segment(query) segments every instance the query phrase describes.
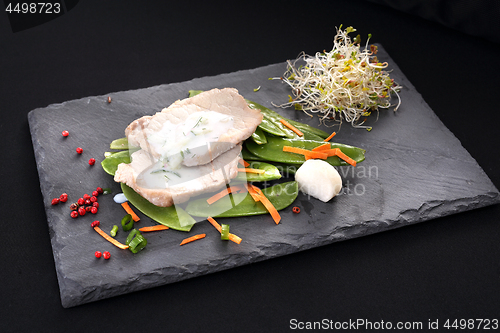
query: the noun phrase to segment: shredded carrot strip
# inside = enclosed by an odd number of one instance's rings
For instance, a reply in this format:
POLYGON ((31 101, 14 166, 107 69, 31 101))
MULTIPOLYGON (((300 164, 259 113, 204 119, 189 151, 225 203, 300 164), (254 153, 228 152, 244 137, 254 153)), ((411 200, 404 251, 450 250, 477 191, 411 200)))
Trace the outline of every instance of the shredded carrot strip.
POLYGON ((327 142, 330 141, 336 134, 336 132, 334 132, 323 141, 327 142))
POLYGON ((260 195, 249 185, 251 184, 246 184, 247 190, 248 192, 256 202, 260 201, 260 195))
POLYGON ((236 192, 240 192, 244 190, 244 188, 239 186, 232 186, 228 188, 227 188, 207 199, 207 203, 209 204, 213 204, 215 202, 219 200, 230 193, 236 192))
POLYGON ((129 205, 127 201, 121 204, 125 211, 132 216, 132 219, 136 222, 140 220, 139 216, 135 213, 129 205))
POLYGON ((287 146, 283 146, 283 151, 286 152, 290 152, 303 155, 307 158, 305 159, 313 158, 326 159, 328 156, 324 152, 314 151, 309 150, 295 147, 287 146))
POLYGON ((179 244, 182 245, 198 240, 206 237, 206 234, 198 234, 191 237, 185 239, 179 244))
POLYGON ((242 172, 251 173, 261 174, 265 173, 265 170, 252 168, 237 168, 238 172, 242 172))
POLYGON ((336 149, 332 149, 335 151, 335 155, 337 156, 349 164, 353 166, 356 166, 356 161, 351 158, 343 153, 339 148, 334 148, 336 149))
POLYGON ((94 230, 111 243, 121 249, 127 249, 130 247, 127 245, 123 244, 119 242, 115 239, 107 234, 101 229, 97 226, 93 228, 95 229, 94 230))
POLYGON ((298 135, 301 136, 305 135, 298 129, 289 123, 285 120, 284 119, 280 119, 280 121, 283 125, 287 127, 298 135))
POLYGON ((251 164, 245 161, 241 158, 239 159, 239 163, 245 167, 251 166, 249 165, 251 164))
POLYGON ((269 200, 263 193, 259 188, 251 184, 249 184, 249 188, 256 192, 256 193, 259 198, 259 200, 265 207, 271 215, 273 219, 276 224, 279 224, 281 217, 277 210, 269 200))
MULTIPOLYGON (((241 238, 231 233, 229 233, 229 240, 230 240, 238 244, 240 244, 242 240, 241 238)), ((221 234, 221 227, 212 217, 208 217, 207 219, 221 234)))
POLYGON ((165 230, 169 229, 169 227, 162 225, 156 225, 154 226, 143 227, 138 230, 142 232, 147 232, 158 231, 165 230))
POLYGON ((332 146, 328 143, 324 143, 326 144, 323 144, 319 146, 312 149, 312 151, 318 151, 329 150, 331 147, 332 146))

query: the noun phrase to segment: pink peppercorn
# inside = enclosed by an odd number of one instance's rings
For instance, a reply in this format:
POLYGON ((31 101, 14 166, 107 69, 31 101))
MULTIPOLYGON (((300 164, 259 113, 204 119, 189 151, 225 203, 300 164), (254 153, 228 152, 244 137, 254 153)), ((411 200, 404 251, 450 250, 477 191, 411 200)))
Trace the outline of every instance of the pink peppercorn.
POLYGON ((100 225, 100 221, 96 220, 97 221, 92 222, 91 226, 92 228, 97 227, 100 225))
POLYGON ((77 147, 79 148, 76 148, 76 152, 79 154, 82 154, 83 153, 83 149, 81 147, 77 147))
POLYGON ((68 199, 68 194, 64 193, 60 195, 59 200, 62 202, 66 202, 68 199))
POLYGON ((53 198, 51 202, 52 205, 55 205, 59 203, 60 201, 60 199, 58 198, 53 198))
POLYGON ((90 211, 92 214, 96 214, 98 212, 98 208, 94 207, 92 207, 91 206, 90 211))
POLYGON ((88 162, 89 164, 89 165, 93 166, 95 164, 96 160, 94 158, 90 158, 88 162))
POLYGON ((95 255, 96 258, 100 258, 102 255, 103 254, 99 251, 97 251, 96 250, 95 255))
POLYGON ((104 260, 105 259, 109 259, 111 255, 110 256, 110 252, 106 251, 103 253, 104 260))
POLYGON ((72 218, 76 218, 78 217, 78 213, 75 209, 74 211, 71 211, 70 215, 72 218))
POLYGON ((62 136, 67 137, 69 136, 69 132, 65 130, 63 131, 62 132, 62 136))

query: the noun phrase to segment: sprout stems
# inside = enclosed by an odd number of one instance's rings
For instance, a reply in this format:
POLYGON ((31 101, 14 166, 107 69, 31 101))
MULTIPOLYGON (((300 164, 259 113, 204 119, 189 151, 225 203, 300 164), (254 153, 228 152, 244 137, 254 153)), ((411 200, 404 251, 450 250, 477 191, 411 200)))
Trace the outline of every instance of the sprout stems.
POLYGON ((370 111, 376 111, 380 108, 391 108, 391 94, 394 93, 398 99, 394 112, 399 108, 401 101, 398 91, 402 88, 390 78, 389 72, 384 70, 389 66, 387 62, 380 63, 376 57, 377 49, 375 45, 368 45, 368 38, 364 50, 360 49, 360 39, 359 35, 352 41, 348 34, 357 30, 349 27, 342 31, 340 26, 334 39, 334 46, 330 52, 318 52, 313 56, 306 55, 303 51, 294 61, 287 60, 287 70, 282 77, 269 79, 278 79, 290 86, 293 96, 289 101, 277 106, 282 107, 293 106, 309 115, 317 114, 322 124, 331 121, 341 123, 345 120, 355 127, 370 128, 370 126, 363 126, 370 111), (302 66, 297 66, 300 62, 302 66))

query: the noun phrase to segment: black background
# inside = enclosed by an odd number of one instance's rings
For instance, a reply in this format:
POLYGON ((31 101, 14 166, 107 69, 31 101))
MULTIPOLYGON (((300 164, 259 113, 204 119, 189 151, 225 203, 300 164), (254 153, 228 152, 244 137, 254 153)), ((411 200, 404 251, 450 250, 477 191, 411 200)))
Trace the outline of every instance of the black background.
MULTIPOLYGON (((331 47, 336 25, 354 26, 363 37, 371 33, 373 42, 381 43, 430 106, 483 168, 496 186, 500 187, 499 156, 498 57, 500 45, 491 39, 492 31, 482 37, 477 31, 455 28, 383 5, 366 1, 312 1, 237 2, 201 1, 80 1, 70 12, 42 25, 13 34, 5 12, 0 14, 0 102, 2 138, 0 172, 2 184, 1 207, 1 236, 0 331, 16 332, 151 331, 174 332, 209 332, 213 331, 278 332, 290 330, 290 320, 306 321, 366 319, 375 322, 422 321, 426 327, 429 320, 495 318, 500 319, 500 245, 499 204, 395 230, 330 245, 177 283, 67 309, 61 307, 55 268, 27 119, 29 110, 73 99, 151 86, 258 67, 294 58, 302 51, 311 54, 331 47)), ((497 16, 485 9, 485 16, 469 15, 470 22, 454 25, 462 27, 484 24, 498 27, 497 16)))

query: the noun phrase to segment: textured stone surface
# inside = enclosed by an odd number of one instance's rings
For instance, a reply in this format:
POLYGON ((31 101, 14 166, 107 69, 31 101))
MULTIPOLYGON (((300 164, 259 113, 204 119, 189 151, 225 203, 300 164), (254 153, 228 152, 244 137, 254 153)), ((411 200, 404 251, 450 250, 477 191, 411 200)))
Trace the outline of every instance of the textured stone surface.
MULTIPOLYGON (((366 149, 366 160, 355 168, 345 167, 339 170, 344 180, 344 188, 340 195, 327 204, 300 194, 295 204, 302 208, 301 214, 293 214, 290 207, 281 212, 282 222, 275 226, 270 216, 226 219, 234 233, 243 238, 241 245, 220 241, 216 230, 206 222, 194 226, 192 233, 207 233, 206 239, 181 247, 177 244, 188 234, 172 230, 145 235, 149 242, 147 248, 136 255, 115 247, 96 234, 90 226, 92 220, 99 219, 104 230, 108 232, 124 215, 122 208, 113 202, 111 195, 99 197, 100 207, 97 215, 90 214, 73 220, 69 215, 69 204, 98 186, 110 187, 117 193, 120 187, 101 169, 99 164, 111 141, 124 136, 124 128, 133 120, 143 115, 155 113, 178 99, 185 98, 189 89, 202 89, 234 87, 246 98, 270 107, 272 102, 278 104, 286 101, 290 92, 280 81, 269 81, 268 78, 283 75, 285 63, 178 83, 75 100, 34 110, 29 115, 29 122, 48 222, 63 307, 68 307, 182 280, 339 241, 383 231, 500 202, 499 192, 476 162, 438 118, 384 50, 379 46, 379 60, 390 62, 393 78, 405 87, 401 94, 404 103, 397 112, 382 110, 377 121, 372 117, 374 129, 369 132, 344 125, 334 140, 366 149), (50 199, 63 193, 69 193, 68 203, 51 206, 50 199), (111 252, 111 260, 97 259, 92 255, 97 250, 111 252), (90 157, 97 158, 96 166, 89 166, 87 162, 90 157), (80 156, 74 151, 79 145, 85 152, 80 156), (60 133, 67 129, 71 135, 65 139, 60 133), (113 102, 106 103, 109 95, 113 102), (258 93, 252 90, 260 86, 258 93)), ((317 126, 319 122, 293 110, 274 109, 288 117, 317 126)), ((139 225, 144 226, 154 224, 147 218, 143 218, 139 225)), ((123 231, 116 238, 123 242, 126 235, 123 231)))

